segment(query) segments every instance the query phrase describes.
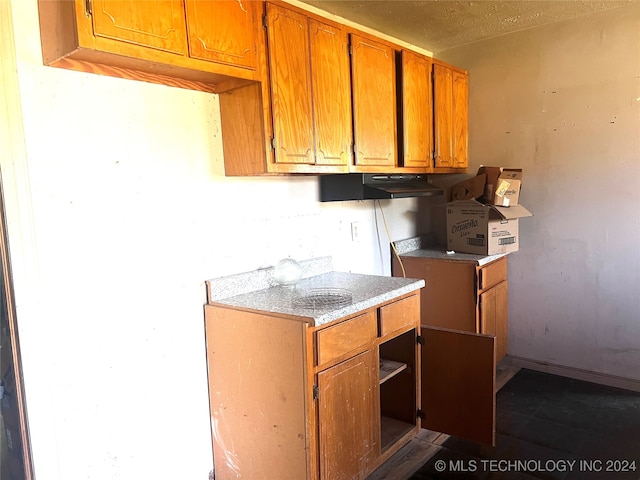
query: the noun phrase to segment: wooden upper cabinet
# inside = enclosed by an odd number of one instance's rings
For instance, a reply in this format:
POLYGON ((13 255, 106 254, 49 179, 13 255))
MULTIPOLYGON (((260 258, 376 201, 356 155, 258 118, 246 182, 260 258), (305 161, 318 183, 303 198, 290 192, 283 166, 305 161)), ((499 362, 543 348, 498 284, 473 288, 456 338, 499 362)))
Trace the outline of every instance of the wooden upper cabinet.
POLYGON ((257 66, 257 51, 261 29, 262 3, 254 0, 246 1, 217 1, 185 0, 188 35, 190 57, 222 63, 255 70, 257 66))
POLYGON ((433 64, 434 117, 434 139, 435 143, 434 150, 435 167, 468 168, 468 74, 441 64, 433 64))
POLYGON ((316 158, 316 165, 350 165, 352 156, 352 135, 351 96, 347 32, 338 26, 310 19, 310 38, 314 119, 316 158))
POLYGON ((452 72, 449 68, 440 65, 434 64, 433 69, 434 111, 434 153, 435 167, 453 167, 453 162, 453 95, 452 72))
POLYGON ((265 2, 254 0, 239 2, 226 0, 38 0, 43 62, 51 66, 208 92, 220 93, 264 80, 266 68, 264 32, 260 21, 265 2))
POLYGON ((357 167, 367 167, 369 171, 375 171, 369 167, 382 167, 379 171, 396 167, 397 163, 396 91, 395 50, 387 45, 356 34, 351 34, 352 80, 355 150, 355 164, 354 171, 363 171, 357 167))
POLYGON ((311 164, 315 163, 314 154, 313 117, 311 79, 311 66, 309 60, 309 51, 308 18, 300 13, 268 3, 267 8, 268 30, 268 42, 271 94, 276 156, 276 163, 298 163, 311 164))
POLYGON ((403 167, 416 167, 428 171, 432 164, 433 140, 433 113, 431 76, 432 63, 430 58, 404 50, 401 52, 402 70, 402 90, 401 94, 402 128, 402 147, 403 157, 401 161, 403 167))
POLYGON ((129 0, 93 0, 92 7, 93 30, 96 37, 107 38, 183 55, 186 51, 186 30, 183 4, 181 0, 133 1, 129 0))
POLYGON ((345 172, 351 159, 351 144, 352 140, 349 67, 347 33, 339 26, 313 18, 295 10, 267 3, 267 33, 275 155, 275 164, 306 164, 314 167, 304 170, 294 170, 300 173, 315 173, 317 167, 341 166, 345 172))
POLYGON ((453 168, 466 168, 468 165, 468 91, 469 87, 468 74, 457 71, 453 71, 452 75, 453 127, 454 132, 453 137, 453 168))

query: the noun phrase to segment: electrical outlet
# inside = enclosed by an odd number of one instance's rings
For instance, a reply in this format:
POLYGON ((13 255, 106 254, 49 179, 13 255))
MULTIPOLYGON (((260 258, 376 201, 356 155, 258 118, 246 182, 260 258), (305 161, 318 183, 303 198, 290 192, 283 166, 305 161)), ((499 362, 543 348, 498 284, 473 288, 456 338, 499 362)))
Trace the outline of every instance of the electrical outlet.
POLYGON ((360 226, 359 222, 352 222, 351 225, 351 233, 352 241, 355 242, 360 242, 360 226))

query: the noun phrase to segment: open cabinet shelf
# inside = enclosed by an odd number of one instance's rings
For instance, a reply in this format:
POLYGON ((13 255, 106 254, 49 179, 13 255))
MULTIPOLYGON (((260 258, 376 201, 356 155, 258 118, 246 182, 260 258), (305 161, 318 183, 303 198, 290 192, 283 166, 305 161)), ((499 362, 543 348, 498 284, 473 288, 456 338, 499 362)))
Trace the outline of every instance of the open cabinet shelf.
POLYGON ((404 370, 407 369, 407 365, 408 364, 387 359, 381 358, 380 359, 379 376, 381 385, 388 380, 404 370))

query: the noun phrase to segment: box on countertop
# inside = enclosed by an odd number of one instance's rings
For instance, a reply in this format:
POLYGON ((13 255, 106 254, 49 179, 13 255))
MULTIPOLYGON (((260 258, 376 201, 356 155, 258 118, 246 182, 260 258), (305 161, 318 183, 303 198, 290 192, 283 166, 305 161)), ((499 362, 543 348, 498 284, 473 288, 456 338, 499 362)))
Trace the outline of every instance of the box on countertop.
POLYGON ((518 225, 519 219, 534 215, 521 205, 506 207, 482 204, 474 200, 453 201, 446 205, 447 249, 459 252, 485 255, 504 254, 519 251, 519 236, 518 225))
POLYGON ((509 206, 518 205, 519 198, 522 182, 522 169, 516 168, 493 167, 489 166, 481 166, 478 171, 476 176, 465 180, 456 184, 451 187, 451 201, 475 199, 489 205, 509 206))
POLYGON ((482 197, 483 203, 508 207, 518 205, 519 196, 522 183, 522 169, 513 168, 481 166, 478 171, 477 175, 486 174, 486 180, 482 197))

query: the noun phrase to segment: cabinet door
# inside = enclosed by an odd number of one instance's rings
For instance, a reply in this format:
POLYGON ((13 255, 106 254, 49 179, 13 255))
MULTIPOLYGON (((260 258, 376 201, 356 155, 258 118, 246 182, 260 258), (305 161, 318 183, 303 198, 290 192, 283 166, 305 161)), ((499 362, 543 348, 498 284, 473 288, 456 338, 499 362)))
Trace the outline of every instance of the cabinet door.
POLYGON ((433 68, 434 112, 434 117, 435 167, 453 167, 453 113, 452 109, 453 97, 452 70, 444 66, 435 64, 433 68))
POLYGON ((312 107, 311 70, 309 56, 308 18, 296 12, 267 3, 269 61, 276 158, 276 163, 293 163, 310 164, 314 163, 314 141, 312 107))
POLYGON ((351 160, 351 153, 352 135, 350 81, 347 32, 341 28, 314 20, 310 20, 310 37, 314 116, 316 163, 320 165, 349 165, 351 160))
POLYGON ((452 76, 453 126, 453 140, 454 144, 453 151, 453 167, 458 168, 464 168, 468 167, 468 74, 456 71, 453 71, 452 76))
POLYGON ((431 76, 431 59, 403 50, 402 55, 402 108, 403 142, 403 167, 422 167, 426 169, 431 166, 432 160, 433 144, 432 135, 433 129, 432 120, 433 116, 431 76))
POLYGON ((507 355, 507 349, 508 333, 507 329, 508 321, 508 282, 505 280, 494 287, 480 294, 479 303, 480 329, 481 333, 494 336, 496 337, 496 364, 507 355))
POLYGON ((318 374, 318 412, 320 480, 341 480, 364 479, 375 461, 380 455, 380 428, 378 367, 377 352, 369 350, 318 374))
POLYGON ((183 4, 181 0, 156 0, 152 1, 120 0, 93 0, 92 8, 93 28, 94 36, 107 38, 178 54, 186 54, 186 33, 183 4))
POLYGON ((471 440, 495 445, 495 338, 490 336, 422 326, 421 332, 425 340, 421 353, 422 367, 421 389, 422 407, 425 417, 421 424, 423 428, 458 436, 471 440))
POLYGON ((352 33, 351 37, 354 126, 355 148, 355 166, 372 166, 393 167, 397 165, 395 75, 395 52, 388 46, 352 33))
POLYGON ((250 0, 243 2, 224 0, 211 1, 195 0, 185 0, 186 14, 190 57, 252 69, 257 68, 257 45, 261 26, 262 3, 254 0, 250 0))

